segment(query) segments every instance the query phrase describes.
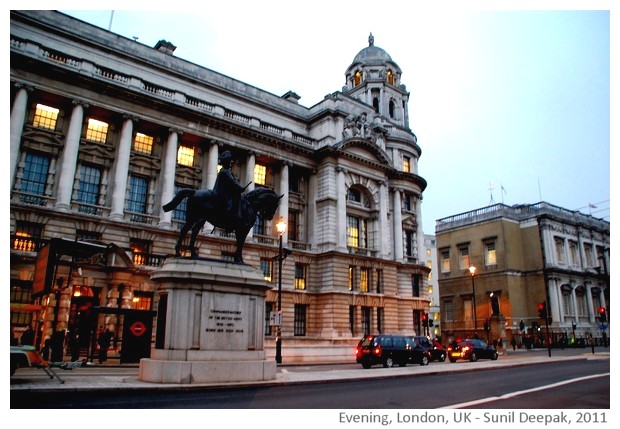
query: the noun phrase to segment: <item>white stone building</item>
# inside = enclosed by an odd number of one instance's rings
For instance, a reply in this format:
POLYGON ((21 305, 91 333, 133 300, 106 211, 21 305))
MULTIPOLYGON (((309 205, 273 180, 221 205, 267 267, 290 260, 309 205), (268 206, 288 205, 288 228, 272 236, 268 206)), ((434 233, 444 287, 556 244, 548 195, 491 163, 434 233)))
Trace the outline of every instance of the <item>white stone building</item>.
MULTIPOLYGON (((300 105, 294 91, 278 96, 174 56, 175 45, 163 39, 153 48, 54 11, 11 11, 10 26, 10 182, 11 274, 12 326, 18 331, 29 322, 36 325, 39 343, 57 330, 80 331, 92 343, 92 331, 100 326, 112 330, 122 348, 124 309, 155 310, 158 297, 149 276, 173 252, 184 211, 163 212, 162 207, 181 188, 212 188, 217 172, 218 154, 228 149, 235 157, 234 171, 241 183, 269 187, 284 195, 274 221, 258 221, 244 244, 245 263, 263 270, 266 281, 274 286, 267 296, 267 310, 276 310, 278 236, 273 226, 281 216, 288 224, 282 243, 294 252, 284 262, 282 274, 283 362, 352 361, 352 347, 366 332, 398 332, 414 334, 421 332, 421 318, 429 306, 420 201, 427 182, 417 174, 421 150, 408 123, 407 107, 409 94, 401 80, 402 72, 386 51, 374 45, 373 35, 345 70, 345 86, 310 108, 300 105), (60 262, 52 290, 32 290, 38 250, 53 237, 107 245, 114 249, 105 261, 84 257, 60 262)), ((227 259, 235 249, 233 237, 207 225, 198 237, 199 257, 227 259)), ((266 351, 273 354, 275 338, 266 313, 266 351)))

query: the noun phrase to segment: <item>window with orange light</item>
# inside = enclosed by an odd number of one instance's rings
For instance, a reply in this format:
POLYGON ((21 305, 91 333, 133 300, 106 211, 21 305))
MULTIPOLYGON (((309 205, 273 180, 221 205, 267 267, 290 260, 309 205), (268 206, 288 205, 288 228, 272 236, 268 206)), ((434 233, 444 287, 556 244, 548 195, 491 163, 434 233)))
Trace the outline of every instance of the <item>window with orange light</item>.
POLYGON ((136 133, 134 140, 133 150, 142 153, 150 155, 152 153, 153 141, 153 137, 140 133, 136 133))
POLYGON ((130 242, 130 247, 133 253, 133 263, 137 265, 145 265, 147 261, 147 257, 150 251, 151 242, 146 240, 132 239, 130 242))
POLYGON ((107 136, 108 132, 108 124, 102 121, 97 120, 89 117, 86 133, 86 140, 94 142, 102 143, 106 143, 107 136))
POLYGON ((59 109, 48 106, 41 104, 37 104, 35 110, 33 122, 33 127, 44 128, 53 130, 55 129, 59 112, 59 109))
POLYGON ((149 292, 134 291, 133 296, 131 303, 131 308, 138 310, 151 310, 152 306, 153 294, 149 292))
POLYGON ((306 288, 306 266, 303 264, 296 263, 295 266, 295 276, 294 283, 295 289, 301 290, 305 290, 306 288))
POLYGON ((178 164, 192 167, 194 164, 194 156, 195 152, 193 147, 184 146, 180 146, 178 150, 177 159, 178 164))
POLYGON ((254 168, 254 183, 258 185, 266 185, 266 175, 267 171, 266 166, 258 164, 256 164, 254 168))
POLYGON ((41 245, 40 241, 42 230, 42 225, 29 222, 18 221, 16 225, 16 230, 13 242, 13 249, 19 251, 34 252, 38 250, 41 245))

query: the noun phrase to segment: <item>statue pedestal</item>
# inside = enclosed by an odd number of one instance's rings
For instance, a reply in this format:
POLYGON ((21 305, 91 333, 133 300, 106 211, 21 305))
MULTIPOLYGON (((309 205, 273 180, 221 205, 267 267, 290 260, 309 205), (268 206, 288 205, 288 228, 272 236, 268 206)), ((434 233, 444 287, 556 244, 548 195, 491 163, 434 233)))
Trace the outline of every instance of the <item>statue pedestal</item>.
POLYGON ((202 259, 167 258, 160 270, 153 273, 152 278, 157 284, 158 308, 155 346, 151 351, 151 357, 140 361, 139 379, 146 382, 183 384, 221 382, 240 382, 273 380, 276 376, 276 362, 272 360, 266 361, 263 347, 266 291, 271 288, 265 282, 262 272, 250 266, 202 259))

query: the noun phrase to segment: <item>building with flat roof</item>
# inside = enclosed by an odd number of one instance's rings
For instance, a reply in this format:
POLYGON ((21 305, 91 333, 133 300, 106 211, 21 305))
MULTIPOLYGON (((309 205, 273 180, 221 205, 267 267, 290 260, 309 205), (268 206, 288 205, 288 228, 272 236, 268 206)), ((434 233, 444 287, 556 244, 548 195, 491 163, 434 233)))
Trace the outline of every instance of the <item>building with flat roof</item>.
POLYGON ((610 222, 575 211, 571 211, 545 202, 510 206, 499 204, 436 220, 437 259, 441 306, 441 323, 443 336, 447 338, 463 337, 475 334, 492 341, 502 339, 504 346, 515 338, 519 344, 542 343, 546 323, 539 315, 539 305, 546 305, 549 318, 549 336, 553 344, 585 340, 591 336, 600 339, 609 335, 608 319, 610 302, 609 264, 610 250, 610 222))

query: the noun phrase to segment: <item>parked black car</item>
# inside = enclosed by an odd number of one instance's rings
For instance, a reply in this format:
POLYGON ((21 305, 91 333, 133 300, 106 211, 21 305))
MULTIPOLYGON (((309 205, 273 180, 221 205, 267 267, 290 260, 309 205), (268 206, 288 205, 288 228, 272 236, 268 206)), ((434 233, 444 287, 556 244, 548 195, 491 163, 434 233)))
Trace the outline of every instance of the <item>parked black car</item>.
POLYGON ((473 362, 477 361, 479 359, 486 359, 497 360, 499 355, 497 349, 493 346, 486 343, 486 341, 479 339, 467 339, 460 342, 455 346, 448 347, 448 355, 450 362, 454 363, 459 359, 467 359, 473 362))
POLYGON ((444 362, 446 358, 446 350, 440 342, 436 340, 431 341, 425 336, 413 336, 412 339, 415 343, 429 351, 431 361, 438 360, 436 361, 444 362))
POLYGON ((355 351, 356 357, 356 362, 361 364, 363 368, 367 369, 376 364, 381 364, 385 367, 392 367, 395 363, 402 367, 410 363, 417 363, 421 365, 428 365, 430 358, 430 353, 422 347, 416 345, 414 341, 409 337, 400 335, 391 335, 381 334, 379 335, 368 335, 361 339, 355 351))

